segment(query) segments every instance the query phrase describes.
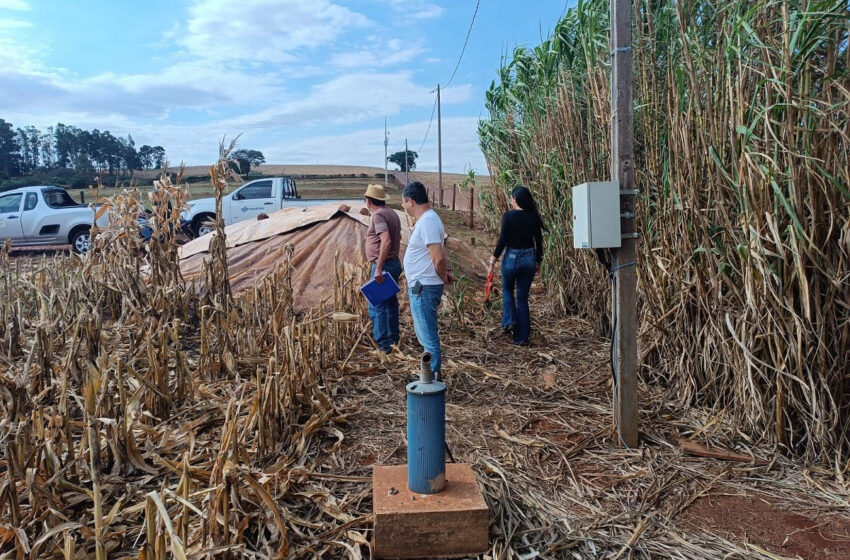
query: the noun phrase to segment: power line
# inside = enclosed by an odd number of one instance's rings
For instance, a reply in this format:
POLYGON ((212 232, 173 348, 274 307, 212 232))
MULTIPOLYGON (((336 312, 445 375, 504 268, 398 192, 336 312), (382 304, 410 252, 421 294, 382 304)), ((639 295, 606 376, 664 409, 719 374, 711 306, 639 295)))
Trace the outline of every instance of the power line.
MULTIPOLYGON (((445 86, 442 87, 444 89, 450 85, 454 78, 458 70, 468 44, 480 4, 480 0, 477 0, 475 8, 467 33, 464 43, 457 62, 452 74, 445 86)), ((416 153, 420 153, 427 140, 437 108, 438 103, 438 99, 435 100, 428 126, 425 135, 416 153)))
POLYGON ((421 151, 424 145, 427 140, 428 136, 433 120, 434 115, 436 111, 437 105, 436 98, 432 110, 432 112, 427 129, 426 130, 425 136, 417 152, 417 153, 421 151))
POLYGON ((447 88, 451 83, 458 69, 462 59, 469 40, 474 23, 480 4, 480 0, 477 0, 476 5, 469 28, 466 37, 464 44, 457 63, 453 72, 450 78, 447 83, 442 87, 447 88))

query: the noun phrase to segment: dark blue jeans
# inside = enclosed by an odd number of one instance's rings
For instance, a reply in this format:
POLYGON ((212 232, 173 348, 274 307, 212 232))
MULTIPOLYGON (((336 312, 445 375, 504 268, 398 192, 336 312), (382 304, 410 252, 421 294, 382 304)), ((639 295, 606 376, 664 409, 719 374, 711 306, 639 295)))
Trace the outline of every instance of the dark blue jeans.
POLYGON ((444 289, 444 284, 423 286, 421 291, 417 294, 415 287, 411 286, 409 290, 410 303, 415 333, 418 341, 425 351, 431 354, 431 368, 436 380, 441 380, 441 347, 438 327, 439 307, 444 289))
POLYGON ((535 250, 531 248, 526 249, 506 249, 501 266, 503 302, 502 329, 506 329, 514 325, 513 341, 517 344, 528 343, 530 334, 530 315, 528 299, 531 285, 536 272, 535 250))
MULTIPOLYGON (((373 323, 373 336, 380 349, 389 353, 391 345, 397 345, 399 341, 399 304, 397 294, 392 296, 376 306, 369 305, 369 315, 373 323)), ((385 261, 383 271, 389 273, 398 284, 402 268, 401 261, 397 259, 385 261)), ((370 279, 375 277, 376 265, 374 262, 371 267, 370 279)))

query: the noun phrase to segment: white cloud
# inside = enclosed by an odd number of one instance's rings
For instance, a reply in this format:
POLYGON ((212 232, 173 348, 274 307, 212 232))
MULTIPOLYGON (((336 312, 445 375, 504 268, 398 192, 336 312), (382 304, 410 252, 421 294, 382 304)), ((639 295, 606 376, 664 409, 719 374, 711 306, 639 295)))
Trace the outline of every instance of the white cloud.
POLYGON ((22 0, 0 0, 0 9, 16 10, 21 11, 26 11, 30 9, 29 3, 22 0))
POLYGON ((235 3, 224 0, 198 0, 191 8, 185 34, 179 42, 196 56, 220 60, 250 60, 272 62, 285 62, 295 60, 294 52, 300 49, 310 49, 330 44, 349 29, 371 25, 370 21, 363 15, 326 0, 245 0, 235 3))
POLYGON ((410 15, 415 19, 432 19, 441 17, 444 12, 443 8, 439 6, 431 4, 428 4, 417 10, 410 15))
MULTIPOLYGON (((266 156, 282 163, 293 164, 353 164, 382 166, 384 149, 383 142, 383 128, 370 128, 346 134, 315 136, 301 140, 264 144, 260 148, 266 156)), ((481 174, 487 174, 486 163, 478 145, 477 127, 479 119, 467 117, 443 119, 443 172, 462 173, 471 167, 481 174)), ((405 136, 409 141, 409 149, 416 150, 421 142, 428 125, 428 120, 397 125, 390 124, 390 153, 403 149, 405 136)), ((429 137, 417 159, 417 170, 437 171, 436 123, 433 122, 429 137)))
MULTIPOLYGON (((434 95, 430 93, 432 87, 418 84, 413 81, 411 71, 394 73, 369 72, 345 74, 315 86, 307 93, 282 99, 271 108, 225 120, 219 123, 228 130, 243 130, 298 126, 302 127, 320 124, 348 124, 367 121, 400 114, 408 107, 431 108, 434 102, 434 95)), ((443 104, 462 103, 468 101, 473 93, 471 87, 459 86, 451 90, 450 96, 443 98, 443 104)))
POLYGON ((339 68, 350 68, 365 69, 378 67, 387 68, 408 62, 412 60, 423 52, 422 42, 418 41, 409 44, 397 39, 391 39, 387 41, 382 40, 378 37, 369 37, 361 49, 337 53, 331 56, 331 64, 339 68))
POLYGON ((81 78, 64 72, 40 70, 19 65, 17 69, 0 69, 0 109, 6 113, 24 112, 35 105, 39 106, 46 112, 70 112, 103 115, 121 114, 138 118, 164 118, 172 111, 179 108, 208 109, 224 104, 253 104, 267 102, 283 91, 276 84, 277 78, 258 73, 248 74, 221 66, 211 66, 200 63, 177 63, 156 74, 120 74, 106 73, 88 78, 81 78))
MULTIPOLYGON (((0 36, 0 116, 20 126, 32 124, 42 129, 60 122, 86 129, 97 128, 123 136, 132 134, 137 143, 164 145, 172 159, 196 165, 214 160, 220 136, 243 134, 240 145, 264 150, 270 161, 284 163, 381 163, 383 156, 383 128, 332 135, 368 123, 369 127, 389 116, 391 122, 429 115, 434 102, 433 84, 422 84, 412 65, 428 53, 424 41, 388 38, 368 18, 341 5, 343 0, 245 0, 239 5, 223 0, 194 0, 187 21, 178 21, 165 31, 157 49, 164 50, 162 70, 142 73, 103 72, 95 75, 80 75, 68 70, 45 66, 47 42, 23 38, 34 33, 24 25, 14 25, 14 30, 0 36), (325 141, 339 143, 331 162, 325 141)), ((484 166, 476 138, 477 118, 444 118, 443 127, 444 169, 461 172, 469 162, 479 171, 484 166)), ((440 7, 424 0, 376 0, 390 5, 392 22, 422 14, 442 12, 440 7)), ((408 135, 413 149, 418 148, 428 120, 393 128, 393 143, 408 135)), ((443 92, 443 108, 473 100, 473 87, 458 85, 443 92)), ((420 168, 436 168, 436 127, 434 123, 420 161, 420 168)), ((0 7, 13 1, 0 0, 0 7)))
POLYGON ((413 19, 432 19, 441 17, 445 10, 440 6, 426 0, 377 0, 380 2, 390 5, 402 18, 413 19))
POLYGON ((33 27, 32 23, 27 21, 23 21, 10 19, 0 19, 0 30, 7 30, 29 28, 33 27))

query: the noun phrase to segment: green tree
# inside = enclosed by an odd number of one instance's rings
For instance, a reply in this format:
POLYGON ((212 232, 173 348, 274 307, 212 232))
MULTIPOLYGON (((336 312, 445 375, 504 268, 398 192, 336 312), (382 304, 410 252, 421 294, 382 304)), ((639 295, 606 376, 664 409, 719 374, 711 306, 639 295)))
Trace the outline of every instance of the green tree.
POLYGON ((152 147, 150 153, 152 168, 157 169, 161 168, 165 164, 166 158, 166 150, 161 146, 157 145, 152 147))
POLYGON ((401 171, 408 171, 416 169, 416 160, 418 157, 418 153, 411 150, 404 151, 404 150, 392 154, 388 157, 388 161, 398 166, 401 171))
POLYGON ((83 153, 79 153, 75 158, 73 162, 74 169, 76 170, 78 174, 89 175, 94 174, 95 168, 89 156, 83 153))
POLYGON ((164 147, 158 146, 142 145, 138 151, 138 158, 141 169, 156 169, 161 167, 166 157, 166 153, 164 147))
POLYGON ((20 146, 12 124, 0 118, 0 173, 7 177, 20 175, 20 146))
POLYGON ((54 131, 55 139, 56 162, 60 167, 67 168, 81 151, 82 143, 82 131, 74 126, 69 126, 62 123, 58 123, 54 131))
POLYGON ((251 167, 255 167, 265 163, 265 158, 262 152, 255 150, 242 149, 234 151, 231 155, 232 158, 238 165, 237 171, 246 176, 250 171, 251 167))

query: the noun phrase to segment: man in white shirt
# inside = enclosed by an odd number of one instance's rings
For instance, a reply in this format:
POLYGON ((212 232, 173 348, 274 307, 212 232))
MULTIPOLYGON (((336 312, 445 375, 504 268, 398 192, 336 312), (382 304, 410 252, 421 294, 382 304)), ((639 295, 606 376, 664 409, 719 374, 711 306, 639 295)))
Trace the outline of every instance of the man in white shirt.
POLYGON ((441 349, 438 328, 438 310, 445 285, 450 282, 444 245, 445 229, 439 216, 430 206, 426 189, 421 182, 416 181, 408 184, 404 189, 402 194, 404 210, 416 220, 414 229, 410 236, 404 258, 404 268, 408 286, 411 312, 413 319, 415 333, 419 342, 431 356, 431 368, 436 380, 441 380, 441 349))

